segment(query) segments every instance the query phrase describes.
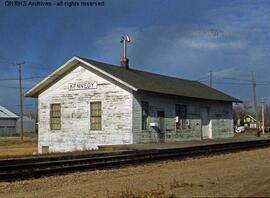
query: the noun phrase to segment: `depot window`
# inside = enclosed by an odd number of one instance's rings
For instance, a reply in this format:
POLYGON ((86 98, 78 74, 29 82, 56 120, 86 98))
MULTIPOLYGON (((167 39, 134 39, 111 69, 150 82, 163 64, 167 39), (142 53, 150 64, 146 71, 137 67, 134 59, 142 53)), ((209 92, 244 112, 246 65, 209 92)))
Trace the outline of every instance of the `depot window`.
POLYGON ((102 117, 101 102, 91 102, 90 105, 90 129, 93 130, 101 130, 102 128, 102 117))
POLYGON ((50 109, 50 126, 52 130, 60 130, 61 128, 61 105, 59 104, 51 104, 50 109))

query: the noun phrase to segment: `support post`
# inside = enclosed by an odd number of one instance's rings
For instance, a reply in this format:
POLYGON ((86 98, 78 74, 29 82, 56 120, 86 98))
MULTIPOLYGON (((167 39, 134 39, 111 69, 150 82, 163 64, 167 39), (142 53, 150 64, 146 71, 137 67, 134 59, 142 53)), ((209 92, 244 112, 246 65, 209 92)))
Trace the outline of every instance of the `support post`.
POLYGON ((20 121, 21 119, 20 126, 20 136, 22 142, 24 137, 23 131, 24 133, 23 124, 23 100, 22 85, 22 65, 26 63, 22 62, 19 62, 21 63, 16 63, 17 67, 18 65, 19 81, 20 97, 20 121))
POLYGON ((209 84, 212 89, 212 71, 210 69, 209 76, 209 84))
POLYGON ((256 125, 257 135, 258 137, 260 136, 259 125, 258 127, 259 122, 258 118, 257 105, 256 90, 256 84, 255 75, 253 71, 251 74, 252 79, 253 97, 254 107, 254 111, 256 119, 256 125))
POLYGON ((262 98, 262 133, 264 136, 265 132, 265 126, 264 113, 264 98, 262 98))

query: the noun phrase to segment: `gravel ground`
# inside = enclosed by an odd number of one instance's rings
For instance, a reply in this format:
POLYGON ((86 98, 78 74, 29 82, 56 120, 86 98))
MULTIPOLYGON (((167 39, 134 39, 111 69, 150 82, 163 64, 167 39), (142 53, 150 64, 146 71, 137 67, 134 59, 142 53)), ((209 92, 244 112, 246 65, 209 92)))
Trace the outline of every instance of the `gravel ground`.
POLYGON ((261 149, 201 158, 182 161, 167 161, 149 164, 133 167, 129 167, 118 169, 76 173, 60 176, 55 176, 47 177, 25 181, 20 181, 12 183, 0 182, 0 197, 138 197, 144 195, 150 197, 192 197, 196 196, 203 197, 207 196, 216 197, 247 197, 261 196, 264 197, 270 197, 270 170, 269 166, 270 162, 270 148, 261 149))

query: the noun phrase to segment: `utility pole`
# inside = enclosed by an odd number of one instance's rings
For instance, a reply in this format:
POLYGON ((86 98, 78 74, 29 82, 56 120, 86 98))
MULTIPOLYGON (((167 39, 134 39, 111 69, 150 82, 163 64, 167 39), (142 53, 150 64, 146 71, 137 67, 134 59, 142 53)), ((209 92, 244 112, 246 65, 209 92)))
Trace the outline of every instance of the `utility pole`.
POLYGON ((212 71, 210 69, 209 76, 209 84, 211 88, 212 86, 212 71))
POLYGON ((16 64, 18 67, 19 77, 19 81, 20 97, 20 121, 21 119, 20 126, 21 129, 20 132, 21 141, 23 141, 23 100, 22 85, 22 73, 21 75, 22 68, 21 68, 24 63, 25 65, 25 62, 17 62, 16 64))
POLYGON ((253 71, 251 74, 252 82, 253 94, 254 110, 256 119, 256 123, 257 135, 259 138, 260 134, 258 125, 259 121, 258 118, 257 105, 256 90, 256 84, 255 75, 253 71))
POLYGON ((264 98, 262 98, 262 133, 264 136, 265 130, 265 126, 264 113, 264 105, 265 101, 264 103, 264 98))

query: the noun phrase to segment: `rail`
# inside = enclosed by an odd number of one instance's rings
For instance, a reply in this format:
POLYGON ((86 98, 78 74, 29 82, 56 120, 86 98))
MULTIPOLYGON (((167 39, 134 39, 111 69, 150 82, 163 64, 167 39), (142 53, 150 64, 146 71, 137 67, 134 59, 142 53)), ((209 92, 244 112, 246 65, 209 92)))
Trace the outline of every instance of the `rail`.
POLYGON ((158 149, 135 151, 126 151, 110 153, 93 154, 67 155, 40 157, 17 158, 11 159, 4 159, 0 160, 0 181, 10 181, 26 179, 39 177, 47 175, 56 175, 71 172, 89 170, 93 170, 111 168, 127 165, 151 162, 160 160, 177 159, 181 159, 185 158, 219 153, 240 151, 243 150, 261 148, 270 146, 270 140, 252 140, 253 141, 223 143, 179 148, 162 149, 158 149))

